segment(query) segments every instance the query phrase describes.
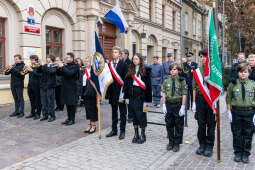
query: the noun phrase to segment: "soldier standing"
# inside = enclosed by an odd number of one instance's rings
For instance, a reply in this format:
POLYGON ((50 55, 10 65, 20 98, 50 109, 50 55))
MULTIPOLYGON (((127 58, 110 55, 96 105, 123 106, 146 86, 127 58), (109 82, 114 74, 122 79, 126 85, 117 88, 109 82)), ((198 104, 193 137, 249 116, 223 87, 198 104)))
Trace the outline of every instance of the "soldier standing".
POLYGON ((192 52, 188 52, 186 55, 187 61, 183 63, 183 77, 185 77, 187 85, 188 85, 187 103, 187 108, 188 110, 191 106, 191 104, 190 104, 193 98, 193 91, 192 87, 193 73, 192 73, 197 67, 197 63, 192 61, 192 58, 194 54, 192 52))
POLYGON ((182 144, 184 125, 185 103, 186 102, 187 88, 185 81, 183 78, 179 77, 179 72, 181 72, 181 69, 178 64, 174 63, 175 64, 171 64, 169 69, 172 76, 163 81, 163 86, 162 90, 163 94, 162 98, 163 108, 163 113, 165 113, 165 119, 167 132, 169 140, 169 144, 167 146, 167 150, 173 150, 174 152, 178 152, 179 150, 179 145, 182 144))
POLYGON ((231 128, 233 136, 233 145, 235 157, 234 156, 234 161, 238 162, 242 161, 244 163, 249 163, 249 156, 251 151, 253 134, 253 130, 255 122, 254 110, 255 104, 255 85, 253 81, 248 79, 251 71, 250 67, 247 63, 242 63, 237 66, 237 70, 239 78, 236 82, 232 82, 229 86, 227 90, 227 95, 226 99, 228 112, 228 116, 231 123, 231 128))
POLYGON ((168 53, 167 57, 168 55, 168 61, 167 61, 162 65, 163 69, 163 81, 168 78, 170 77, 170 70, 169 72, 170 65, 174 63, 173 56, 173 54, 172 53, 168 53))
POLYGON ((163 71, 162 67, 158 62, 159 57, 158 56, 154 56, 153 59, 153 63, 154 64, 150 65, 151 71, 151 83, 152 87, 153 99, 154 106, 158 107, 158 108, 160 107, 161 91, 161 87, 163 80, 163 71))
MULTIPOLYGON (((214 142, 215 138, 215 130, 216 124, 215 117, 211 108, 202 94, 194 78, 193 80, 193 99, 192 110, 195 114, 195 119, 197 120, 198 124, 198 128, 197 135, 199 143, 199 147, 196 152, 196 154, 200 155, 204 154, 203 155, 207 157, 211 157, 213 153, 214 142)), ((200 68, 201 74, 204 75, 204 69, 206 61, 207 51, 207 49, 205 49, 199 52, 200 56, 200 60, 202 65, 200 68)))

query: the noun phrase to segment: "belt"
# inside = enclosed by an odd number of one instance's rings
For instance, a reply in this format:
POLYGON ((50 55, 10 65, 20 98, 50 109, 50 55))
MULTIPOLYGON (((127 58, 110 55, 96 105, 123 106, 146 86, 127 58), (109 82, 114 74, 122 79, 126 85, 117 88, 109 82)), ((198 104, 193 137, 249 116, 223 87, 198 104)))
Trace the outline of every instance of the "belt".
POLYGON ((160 76, 150 76, 153 78, 160 78, 160 76))
POLYGON ((237 110, 254 110, 255 108, 253 107, 240 107, 232 106, 232 109, 237 110))
POLYGON ((182 99, 176 99, 168 100, 167 98, 167 103, 178 103, 182 102, 182 99))

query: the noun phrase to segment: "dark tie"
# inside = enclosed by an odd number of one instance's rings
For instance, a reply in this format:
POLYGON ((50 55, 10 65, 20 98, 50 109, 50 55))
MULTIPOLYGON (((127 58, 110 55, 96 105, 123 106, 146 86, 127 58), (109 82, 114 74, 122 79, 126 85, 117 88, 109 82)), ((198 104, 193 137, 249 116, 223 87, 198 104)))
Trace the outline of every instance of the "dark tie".
POLYGON ((171 96, 174 96, 175 92, 176 88, 175 90, 175 79, 172 79, 172 92, 171 96))
POLYGON ((245 89, 244 82, 241 82, 242 88, 242 98, 244 102, 245 99, 245 89))
POLYGON ((114 64, 114 68, 116 68, 117 64, 116 62, 112 63, 114 64))

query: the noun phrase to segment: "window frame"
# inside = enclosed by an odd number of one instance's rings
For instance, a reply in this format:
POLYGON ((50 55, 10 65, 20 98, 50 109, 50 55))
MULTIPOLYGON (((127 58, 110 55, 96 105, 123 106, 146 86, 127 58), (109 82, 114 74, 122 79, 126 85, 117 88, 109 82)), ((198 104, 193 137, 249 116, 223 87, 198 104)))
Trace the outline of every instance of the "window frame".
MULTIPOLYGON (((60 56, 58 57, 63 58, 63 29, 58 28, 54 27, 46 26, 46 31, 49 30, 51 30, 51 40, 52 41, 48 42, 46 37, 46 49, 47 51, 47 47, 50 47, 51 51, 51 54, 55 56, 55 52, 54 48, 56 47, 60 48, 60 56), (55 42, 54 39, 54 32, 59 32, 60 34, 60 42, 55 42)), ((46 54, 47 56, 47 52, 46 50, 46 54)))
POLYGON ((188 33, 189 29, 189 17, 187 11, 184 16, 185 24, 185 32, 188 33))
POLYGON ((176 10, 173 10, 172 13, 173 17, 172 15, 172 29, 175 30, 176 28, 176 12, 177 14, 176 10))
POLYGON ((197 29, 196 31, 197 26, 195 25, 197 25, 197 21, 195 16, 194 15, 192 22, 192 28, 193 36, 196 36, 197 32, 197 29))
POLYGON ((162 7, 162 25, 165 26, 165 11, 166 5, 163 4, 162 7))
POLYGON ((6 64, 6 56, 5 51, 6 53, 5 49, 6 51, 5 46, 6 41, 5 26, 5 19, 4 18, 0 18, 0 23, 3 23, 1 24, 2 26, 2 36, 0 36, 0 42, 4 43, 3 44, 3 57, 2 55, 3 59, 3 64, 1 70, 0 68, 1 71, 5 68, 6 64))

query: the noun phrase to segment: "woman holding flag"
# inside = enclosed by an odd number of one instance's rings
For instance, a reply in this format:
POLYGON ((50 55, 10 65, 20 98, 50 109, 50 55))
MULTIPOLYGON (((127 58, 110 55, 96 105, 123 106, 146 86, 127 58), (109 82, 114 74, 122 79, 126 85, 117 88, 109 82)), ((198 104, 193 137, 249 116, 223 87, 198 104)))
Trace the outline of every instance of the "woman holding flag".
POLYGON ((141 54, 135 54, 132 59, 132 61, 129 67, 128 72, 126 76, 124 88, 124 98, 126 99, 127 103, 129 103, 131 111, 133 114, 133 123, 135 134, 132 143, 137 143, 141 144, 145 142, 146 141, 145 130, 146 126, 147 128, 147 118, 146 113, 144 109, 147 104, 152 102, 151 81, 150 77, 150 73, 151 69, 145 67, 143 58, 142 58, 141 54), (141 135, 140 137, 139 132, 138 125, 141 129, 141 135))

